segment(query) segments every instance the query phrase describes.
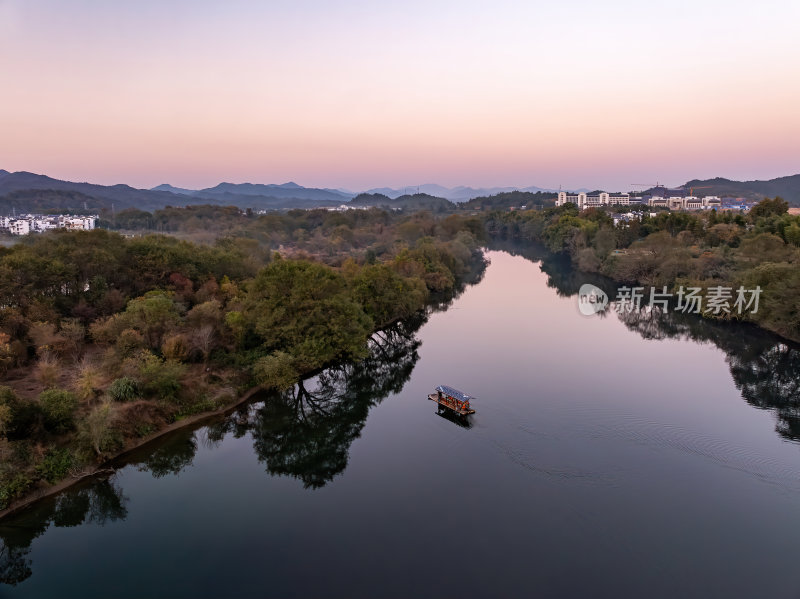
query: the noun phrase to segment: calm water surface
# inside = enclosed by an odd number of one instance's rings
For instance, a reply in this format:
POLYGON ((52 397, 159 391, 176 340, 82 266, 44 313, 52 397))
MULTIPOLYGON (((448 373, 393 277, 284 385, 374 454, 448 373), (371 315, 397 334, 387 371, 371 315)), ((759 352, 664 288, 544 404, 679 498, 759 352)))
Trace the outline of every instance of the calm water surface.
POLYGON ((119 469, 111 479, 87 485, 39 505, 0 527, 3 578, 2 597, 499 597, 800 597, 800 424, 800 356, 797 349, 759 331, 661 315, 582 317, 572 294, 585 279, 556 264, 535 262, 503 252, 488 252, 491 262, 481 282, 469 288, 446 309, 382 335, 365 363, 332 369, 281 397, 271 395, 213 425, 176 434, 119 469), (440 416, 425 396, 438 384, 450 384, 480 398, 468 427, 440 416))

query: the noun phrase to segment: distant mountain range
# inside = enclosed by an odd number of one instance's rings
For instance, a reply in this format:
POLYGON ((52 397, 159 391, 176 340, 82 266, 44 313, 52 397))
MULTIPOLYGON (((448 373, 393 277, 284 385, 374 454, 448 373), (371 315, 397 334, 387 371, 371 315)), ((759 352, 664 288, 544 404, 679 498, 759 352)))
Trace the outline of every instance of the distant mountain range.
POLYGON ((244 183, 240 184, 228 183, 221 183, 214 187, 198 190, 193 190, 178 188, 168 184, 160 185, 149 191, 162 191, 182 195, 215 200, 227 199, 233 196, 246 196, 252 198, 295 199, 338 202, 349 201, 354 194, 331 189, 307 188, 292 182, 281 184, 260 184, 244 183))
MULTIPOLYGON (((447 199, 453 202, 464 202, 477 197, 482 197, 517 191, 521 191, 535 193, 540 191, 545 192, 552 192, 557 190, 541 188, 533 186, 525 187, 502 187, 476 188, 465 186, 461 186, 450 188, 435 184, 426 184, 399 188, 391 188, 387 187, 370 189, 364 193, 371 194, 380 194, 393 199, 406 195, 420 193, 447 199)), ((590 191, 587 189, 579 189, 578 192, 590 191)))
POLYGON ((161 185, 153 189, 137 189, 123 184, 107 186, 58 180, 47 176, 26 172, 9 173, 3 170, 0 174, 0 213, 59 210, 72 211, 118 211, 130 208, 151 211, 168 206, 181 206, 201 204, 234 205, 241 208, 266 209, 306 208, 339 205, 350 200, 352 194, 335 190, 307 188, 291 183, 280 185, 267 185, 222 183, 216 187, 200 190, 181 189, 170 185, 161 185))
MULTIPOLYGON (((305 187, 293 182, 279 184, 221 183, 214 187, 196 190, 177 187, 170 184, 163 184, 151 189, 139 189, 123 184, 107 186, 89 183, 58 180, 47 176, 23 171, 11 173, 0 169, 0 213, 22 212, 73 211, 108 212, 133 208, 150 211, 169 206, 182 206, 200 204, 230 205, 258 210, 323 207, 337 206, 350 201, 359 194, 339 189, 305 187)), ((362 198, 359 204, 390 205, 394 207, 428 206, 445 207, 443 203, 432 202, 429 198, 441 198, 454 202, 463 202, 470 199, 518 190, 512 187, 476 188, 462 186, 450 188, 434 184, 397 188, 384 188, 369 190, 370 199, 362 198)), ((526 187, 522 191, 541 191, 539 187, 526 187)))
MULTIPOLYGON (((0 169, 0 214, 59 211, 85 212, 108 212, 133 208, 150 211, 165 207, 203 204, 226 205, 262 210, 337 206, 351 201, 355 204, 413 208, 445 209, 453 202, 464 202, 472 198, 511 194, 518 191, 534 193, 555 191, 532 186, 523 188, 507 187, 475 188, 464 186, 450 188, 434 184, 395 188, 374 188, 361 195, 339 189, 305 187, 292 182, 282 184, 222 183, 214 187, 197 190, 186 189, 164 184, 151 189, 139 189, 123 184, 107 186, 83 182, 71 182, 23 171, 13 173, 0 169)), ((696 194, 743 197, 750 199, 780 196, 795 205, 800 205, 800 174, 763 181, 734 181, 722 178, 689 181, 683 186, 686 192, 693 187, 696 194)))

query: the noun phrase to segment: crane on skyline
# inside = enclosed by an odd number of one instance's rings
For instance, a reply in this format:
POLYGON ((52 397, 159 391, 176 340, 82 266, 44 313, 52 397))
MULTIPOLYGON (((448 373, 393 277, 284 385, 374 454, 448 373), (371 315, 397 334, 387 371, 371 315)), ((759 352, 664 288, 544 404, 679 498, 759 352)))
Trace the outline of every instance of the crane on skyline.
POLYGON ((694 189, 709 189, 715 187, 713 186, 692 186, 694 187, 690 187, 690 192, 689 196, 693 196, 694 195, 693 192, 694 189))

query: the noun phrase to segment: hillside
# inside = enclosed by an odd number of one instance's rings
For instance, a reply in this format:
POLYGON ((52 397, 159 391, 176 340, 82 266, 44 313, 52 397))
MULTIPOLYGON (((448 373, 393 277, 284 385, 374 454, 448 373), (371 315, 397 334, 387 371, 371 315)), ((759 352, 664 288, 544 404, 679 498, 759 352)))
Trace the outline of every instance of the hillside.
POLYGON ((723 178, 718 178, 703 180, 696 179, 688 182, 683 186, 687 191, 691 188, 695 188, 695 195, 709 195, 741 197, 754 200, 760 200, 766 197, 772 197, 779 196, 786 200, 793 205, 800 205, 800 174, 782 177, 769 180, 735 181, 723 178), (709 188, 700 190, 696 188, 707 186, 709 188))
POLYGON ((192 194, 200 197, 213 198, 223 195, 227 196, 234 195, 306 200, 323 201, 342 203, 349 200, 353 195, 334 190, 304 187, 292 182, 282 184, 263 184, 243 183, 239 184, 227 183, 221 183, 214 187, 196 191, 192 194))
POLYGON ((165 183, 153 189, 138 189, 122 184, 109 186, 65 181, 29 172, 14 172, 0 171, 0 214, 10 214, 14 212, 84 212, 107 213, 135 208, 140 210, 153 211, 169 206, 179 207, 197 204, 231 205, 244 209, 269 210, 337 206, 349 200, 347 193, 332 190, 305 188, 293 183, 279 185, 239 184, 223 183, 215 187, 198 191, 178 188, 165 183))
POLYGON ((58 180, 44 175, 21 171, 0 176, 0 212, 8 212, 13 208, 25 211, 44 211, 56 209, 71 210, 82 210, 84 202, 91 200, 98 210, 111 210, 113 204, 114 209, 135 208, 146 210, 158 209, 167 205, 187 205, 187 197, 163 191, 140 190, 123 184, 107 186, 58 180), (50 201, 55 203, 52 207, 50 201))
POLYGON ((474 198, 491 196, 504 193, 519 192, 528 192, 533 193, 554 191, 533 186, 522 188, 508 187, 475 188, 467 186, 459 186, 450 188, 435 184, 425 184, 416 186, 410 186, 403 188, 396 188, 384 187, 371 189, 363 193, 372 194, 380 194, 395 199, 406 194, 410 190, 445 199, 454 202, 465 202, 474 198))
POLYGON ((424 193, 420 193, 411 195, 403 195, 394 199, 382 194, 372 194, 362 193, 351 200, 350 204, 358 206, 368 206, 399 210, 429 210, 435 212, 439 212, 451 210, 456 208, 455 204, 443 198, 432 196, 424 193))
POLYGON ((0 215, 35 213, 46 214, 50 213, 93 214, 105 214, 111 212, 113 201, 97 198, 77 191, 59 190, 23 190, 21 191, 13 191, 0 197, 0 215))

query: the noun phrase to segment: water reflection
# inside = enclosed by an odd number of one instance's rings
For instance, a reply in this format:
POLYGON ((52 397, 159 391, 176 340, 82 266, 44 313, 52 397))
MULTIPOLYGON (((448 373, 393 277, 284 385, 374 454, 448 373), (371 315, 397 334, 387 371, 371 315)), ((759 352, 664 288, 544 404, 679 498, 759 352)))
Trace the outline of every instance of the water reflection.
POLYGON ((315 377, 302 381, 291 390, 282 394, 271 394, 258 408, 244 407, 233 417, 208 428, 208 437, 213 442, 219 442, 227 432, 241 438, 246 432, 252 435, 255 453, 270 474, 290 476, 301 480, 305 488, 321 488, 347 467, 349 447, 364 427, 370 409, 391 394, 398 393, 409 378, 419 356, 417 352, 419 341, 414 335, 426 318, 422 315, 414 319, 401 323, 372 335, 369 356, 360 362, 342 364, 326 370, 315 377))
POLYGON ((0 525, 0 583, 15 585, 25 580, 32 575, 31 561, 29 557, 31 543, 52 525, 56 527, 72 527, 87 523, 105 524, 106 522, 124 519, 127 515, 127 499, 112 478, 95 482, 89 485, 73 489, 54 498, 49 498, 38 503, 18 516, 0 525))
POLYGON ((745 401, 757 408, 770 410, 776 415, 776 432, 783 438, 794 441, 800 441, 800 350, 794 345, 753 326, 734 323, 720 323, 677 312, 639 310, 618 315, 621 321, 630 329, 647 338, 671 338, 688 339, 702 343, 711 343, 724 351, 734 383, 745 401))
MULTIPOLYGON (((666 311, 644 305, 642 309, 616 314, 626 327, 646 339, 683 339, 701 343, 710 343, 724 351, 734 383, 745 401, 755 407, 772 411, 776 417, 776 432, 783 438, 793 441, 800 441, 800 349, 797 345, 752 325, 741 323, 720 322, 673 310, 666 311)), ((576 295, 580 286, 585 283, 591 283, 603 288, 613 299, 618 287, 614 282, 599 275, 580 272, 572 268, 566 258, 549 255, 543 248, 531 245, 523 247, 510 243, 496 248, 541 263, 541 269, 548 277, 548 286, 554 288, 560 296, 569 297, 576 295)))
POLYGON ((151 473, 154 478, 159 478, 169 475, 176 475, 192 464, 198 447, 195 431, 179 431, 172 435, 168 436, 159 446, 145 457, 143 461, 135 464, 140 471, 151 473))
POLYGON ((472 420, 469 416, 465 417, 457 415, 448 410, 441 410, 437 409, 436 415, 460 427, 467 429, 471 429, 473 426, 472 420))

